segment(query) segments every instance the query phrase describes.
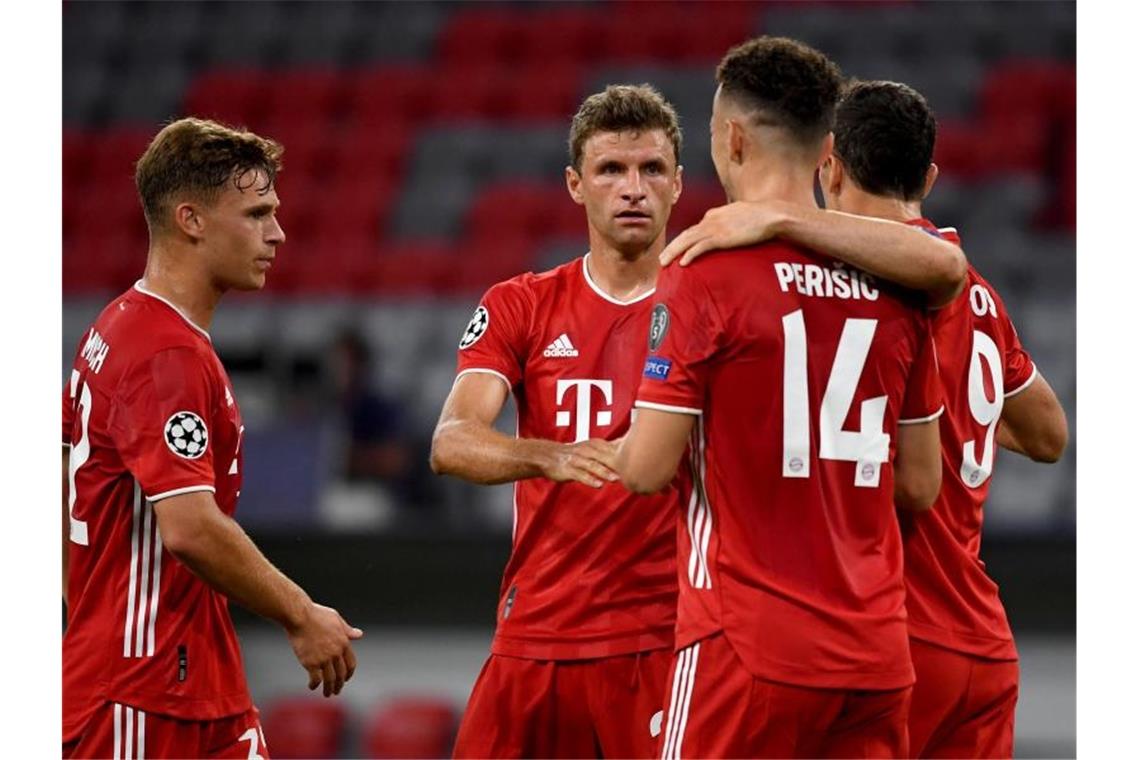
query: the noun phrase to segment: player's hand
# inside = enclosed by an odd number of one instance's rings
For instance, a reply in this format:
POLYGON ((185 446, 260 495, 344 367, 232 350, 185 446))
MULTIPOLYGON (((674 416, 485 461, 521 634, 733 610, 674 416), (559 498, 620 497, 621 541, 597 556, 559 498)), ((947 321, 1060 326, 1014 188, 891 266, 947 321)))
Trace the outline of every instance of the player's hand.
POLYGON ((350 641, 363 637, 363 631, 348 624, 335 609, 312 603, 301 625, 286 631, 296 657, 309 674, 309 690, 315 689, 323 683, 325 698, 339 693, 344 685, 352 676, 356 667, 356 659, 350 641))
POLYGON ((576 444, 557 444, 552 448, 548 463, 543 469, 544 476, 556 482, 575 481, 594 488, 600 488, 607 482, 614 482, 620 479, 615 470, 618 447, 612 442, 599 439, 590 439, 576 444))
POLYGON ((685 230, 669 243, 660 255, 660 263, 665 267, 680 256, 680 266, 685 266, 708 251, 758 244, 776 236, 778 226, 785 218, 785 208, 778 202, 735 202, 708 210, 699 223, 685 230))

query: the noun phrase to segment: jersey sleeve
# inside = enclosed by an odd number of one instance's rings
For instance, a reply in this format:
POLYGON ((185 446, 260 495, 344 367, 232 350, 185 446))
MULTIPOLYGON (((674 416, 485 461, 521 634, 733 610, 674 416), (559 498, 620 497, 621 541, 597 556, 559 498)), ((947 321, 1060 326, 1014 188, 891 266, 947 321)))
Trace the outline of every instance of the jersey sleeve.
POLYGON ((997 304, 997 328, 1002 340, 1003 350, 1003 383, 1005 390, 1004 395, 1007 399, 1028 388, 1039 373, 1030 355, 1023 347, 1017 332, 1009 316, 1004 304, 995 293, 994 297, 997 304))
POLYGON ((649 349, 634 407, 700 415, 703 411, 711 361, 723 340, 723 326, 712 296, 696 269, 683 270, 676 266, 664 269, 658 279, 657 300, 654 306, 649 327, 649 349))
POLYGON ((128 372, 122 381, 113 401, 108 423, 110 436, 126 467, 138 482, 144 495, 150 501, 194 491, 215 491, 211 422, 218 397, 218 381, 204 356, 191 347, 176 347, 159 351, 128 372))
POLYGON ((457 376, 475 372, 489 373, 500 377, 512 389, 521 381, 529 351, 528 336, 535 305, 533 293, 518 278, 495 285, 485 294, 461 337, 457 354, 457 376))
POLYGON ((930 324, 930 319, 925 315, 919 318, 918 342, 916 356, 909 375, 900 415, 899 424, 917 424, 931 421, 938 418, 944 411, 944 392, 939 373, 937 355, 930 324))

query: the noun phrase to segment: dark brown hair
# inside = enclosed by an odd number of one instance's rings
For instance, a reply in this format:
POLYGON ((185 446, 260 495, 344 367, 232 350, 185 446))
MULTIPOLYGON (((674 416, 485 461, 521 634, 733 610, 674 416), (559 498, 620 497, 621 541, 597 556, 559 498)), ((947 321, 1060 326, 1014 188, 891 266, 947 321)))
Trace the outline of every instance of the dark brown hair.
POLYGON ((787 130, 801 143, 809 144, 822 138, 831 128, 843 80, 839 67, 822 53, 801 42, 786 38, 763 36, 741 44, 729 50, 717 68, 716 79, 723 95, 727 95, 755 114, 755 123, 781 127, 787 130))
POLYGON ((650 84, 636 85, 610 85, 602 92, 591 95, 583 102, 573 119, 568 142, 570 163, 575 169, 580 171, 583 147, 587 139, 599 132, 643 131, 661 129, 673 144, 675 160, 679 166, 682 143, 682 134, 677 114, 673 106, 650 84))
POLYGON ((264 193, 271 189, 282 166, 281 159, 283 148, 280 144, 243 129, 236 129, 213 121, 194 118, 183 118, 169 124, 158 132, 136 164, 135 180, 148 225, 152 230, 164 227, 170 202, 176 195, 182 194, 203 202, 213 202, 226 184, 231 183, 240 190, 249 189, 258 180, 256 172, 263 173, 255 192, 264 193))
POLYGON ((843 163, 859 187, 868 192, 909 201, 920 200, 925 189, 927 171, 932 161, 936 136, 935 117, 922 95, 905 84, 885 81, 864 81, 851 84, 838 105, 835 126, 835 154, 843 163))

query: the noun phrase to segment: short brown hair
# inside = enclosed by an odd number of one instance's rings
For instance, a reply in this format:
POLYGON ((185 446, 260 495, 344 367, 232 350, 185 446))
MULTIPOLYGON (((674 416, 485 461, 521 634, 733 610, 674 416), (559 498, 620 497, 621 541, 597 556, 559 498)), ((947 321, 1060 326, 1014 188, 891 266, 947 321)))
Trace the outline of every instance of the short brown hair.
POLYGON ((251 187, 245 179, 251 171, 263 172, 265 176, 263 183, 255 189, 260 194, 271 189, 282 166, 281 159, 284 148, 279 144, 241 128, 235 129, 220 123, 191 117, 174 121, 159 131, 136 164, 135 180, 148 225, 152 229, 164 227, 168 204, 176 193, 184 193, 203 202, 213 202, 226 184, 232 182, 240 191, 251 187))
POLYGON ((679 166, 682 143, 682 134, 675 108, 655 88, 648 84, 637 85, 610 85, 603 91, 589 96, 582 104, 573 119, 568 142, 570 163, 576 170, 580 170, 583 147, 587 139, 599 132, 643 131, 661 128, 673 145, 675 160, 679 166))
POLYGON ((781 127, 787 130, 800 142, 806 144, 821 139, 831 128, 843 81, 839 67, 822 53, 801 42, 786 38, 763 36, 738 45, 728 52, 717 68, 716 78, 722 92, 756 113, 755 123, 781 127))

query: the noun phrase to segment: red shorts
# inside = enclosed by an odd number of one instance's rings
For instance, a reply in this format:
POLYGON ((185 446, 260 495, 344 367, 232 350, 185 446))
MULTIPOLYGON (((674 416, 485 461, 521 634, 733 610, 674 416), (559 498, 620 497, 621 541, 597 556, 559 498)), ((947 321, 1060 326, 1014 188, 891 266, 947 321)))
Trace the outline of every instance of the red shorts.
POLYGON ((863 758, 904 757, 907 750, 907 715, 912 687, 885 691, 870 691, 800 687, 756 678, 744 666, 722 632, 678 651, 669 679, 669 702, 660 756, 666 760, 693 757, 863 758))
POLYGON ((654 756, 663 718, 663 690, 673 653, 666 649, 581 661, 536 660, 490 655, 475 684, 458 731, 454 753, 454 758, 589 757, 643 758, 654 756))
POLYGON ((116 760, 143 760, 147 758, 197 758, 245 760, 256 758, 268 760, 269 756, 256 707, 243 714, 210 721, 181 720, 144 711, 117 703, 108 702, 96 711, 78 739, 63 744, 62 757, 66 760, 77 758, 112 758, 116 760))
POLYGON ((917 679, 914 689, 909 726, 913 756, 939 758, 1011 758, 1013 750, 1014 719, 1019 687, 1019 667, 1017 661, 993 661, 956 652, 912 638, 910 642, 912 657, 917 679))

